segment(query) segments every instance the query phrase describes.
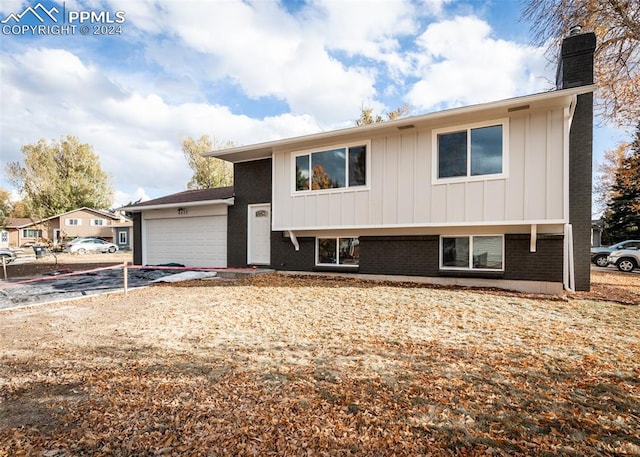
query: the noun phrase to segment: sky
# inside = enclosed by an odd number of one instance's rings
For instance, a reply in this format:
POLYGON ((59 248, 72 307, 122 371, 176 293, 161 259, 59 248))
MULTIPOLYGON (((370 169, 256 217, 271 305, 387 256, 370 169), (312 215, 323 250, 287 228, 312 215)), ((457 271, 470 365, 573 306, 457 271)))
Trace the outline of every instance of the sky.
MULTIPOLYGON (((5 164, 22 160, 21 147, 44 139, 52 143, 70 135, 92 146, 115 189, 113 208, 185 190, 192 175, 181 150, 181 139, 207 135, 219 144, 247 145, 353 126, 363 107, 372 107, 376 113, 386 113, 407 104, 411 115, 553 90, 556 65, 542 47, 535 46, 528 23, 521 21, 521 0, 92 0, 42 1, 0 0, 0 187, 16 192, 7 179, 5 164)), ((594 133, 594 167, 602 161, 603 152, 627 137, 625 133, 598 121, 594 133)))

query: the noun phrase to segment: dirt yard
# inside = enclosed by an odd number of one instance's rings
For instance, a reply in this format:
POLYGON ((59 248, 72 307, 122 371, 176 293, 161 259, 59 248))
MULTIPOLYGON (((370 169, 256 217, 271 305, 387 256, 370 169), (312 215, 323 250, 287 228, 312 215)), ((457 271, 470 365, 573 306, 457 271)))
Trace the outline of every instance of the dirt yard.
MULTIPOLYGON (((90 456, 357 455, 640 455, 640 316, 638 307, 594 300, 554 299, 491 291, 451 290, 403 284, 386 284, 340 279, 287 277, 273 274, 237 282, 205 281, 153 287, 70 302, 0 312, 0 456, 90 456)), ((617 285, 619 274, 598 273, 599 283, 639 297, 640 286, 630 274, 617 285)))

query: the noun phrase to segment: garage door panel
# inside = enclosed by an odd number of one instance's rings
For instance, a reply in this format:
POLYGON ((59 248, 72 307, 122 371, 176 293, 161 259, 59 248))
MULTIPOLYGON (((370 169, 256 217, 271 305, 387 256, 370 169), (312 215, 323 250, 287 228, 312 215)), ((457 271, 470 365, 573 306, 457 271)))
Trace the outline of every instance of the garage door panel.
POLYGON ((146 263, 151 265, 155 264, 176 263, 194 267, 226 267, 227 227, 227 219, 225 215, 200 217, 156 219, 146 220, 146 263))

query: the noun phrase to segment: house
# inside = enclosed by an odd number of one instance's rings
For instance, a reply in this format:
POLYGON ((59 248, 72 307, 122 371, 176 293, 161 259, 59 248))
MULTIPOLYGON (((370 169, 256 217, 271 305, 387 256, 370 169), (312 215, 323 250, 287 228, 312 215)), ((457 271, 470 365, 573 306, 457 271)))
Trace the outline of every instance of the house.
POLYGON ((174 263, 190 266, 211 267, 227 267, 227 210, 234 202, 232 186, 223 188, 190 190, 132 205, 122 209, 133 213, 134 233, 134 263, 140 265, 152 265, 174 263))
MULTIPOLYGON (((264 266, 279 270, 306 272, 337 272, 389 277, 411 277, 434 283, 489 286, 528 291, 559 293, 563 290, 588 290, 590 278, 591 200, 593 105, 593 59, 595 34, 574 34, 563 41, 557 89, 553 91, 442 111, 404 119, 205 153, 234 163, 234 192, 207 203, 226 217, 226 258, 218 260, 219 266, 264 266)), ((154 220, 146 212, 138 218, 141 229, 133 234, 141 239, 134 246, 134 259, 156 258, 148 226, 154 220)), ((152 227, 152 234, 161 230, 175 234, 176 243, 189 238, 196 229, 190 226, 188 236, 178 237, 180 212, 191 208, 175 205, 168 210, 166 228, 152 227)), ((207 232, 215 228, 204 218, 199 230, 207 232)))
POLYGON ((5 230, 8 234, 8 243, 12 246, 21 246, 29 242, 50 242, 55 246, 65 239, 82 236, 87 237, 99 237, 116 244, 122 250, 130 250, 133 239, 131 235, 133 227, 132 221, 122 215, 90 208, 84 207, 39 220, 35 220, 28 218, 7 218, 5 230))

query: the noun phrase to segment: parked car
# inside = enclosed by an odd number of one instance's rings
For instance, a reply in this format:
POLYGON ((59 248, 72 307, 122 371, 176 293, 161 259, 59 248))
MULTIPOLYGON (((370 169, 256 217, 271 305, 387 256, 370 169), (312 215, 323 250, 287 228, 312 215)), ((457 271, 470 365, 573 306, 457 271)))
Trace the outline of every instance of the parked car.
POLYGON ((112 243, 96 238, 79 238, 72 241, 65 246, 65 251, 72 253, 83 254, 88 252, 113 253, 118 250, 118 246, 112 243))
POLYGON ((621 271, 626 272, 630 272, 639 267, 640 265, 640 248, 634 248, 630 249, 618 250, 611 253, 608 257, 608 263, 614 265, 621 271))
POLYGON ((6 248, 0 248, 0 264, 4 261, 5 264, 11 263, 16 257, 16 253, 12 249, 6 248))
POLYGON ((599 247, 591 248, 591 262, 600 267, 605 267, 609 264, 608 257, 614 251, 632 248, 636 248, 640 249, 640 240, 626 240, 610 246, 606 247, 599 247))

